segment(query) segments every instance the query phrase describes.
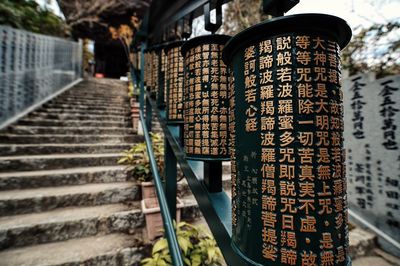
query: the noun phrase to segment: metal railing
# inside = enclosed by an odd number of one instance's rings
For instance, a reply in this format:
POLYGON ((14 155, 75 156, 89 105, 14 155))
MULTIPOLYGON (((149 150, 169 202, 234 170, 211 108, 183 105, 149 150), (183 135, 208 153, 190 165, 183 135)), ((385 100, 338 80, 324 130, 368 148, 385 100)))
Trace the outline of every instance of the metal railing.
MULTIPOLYGON (((141 82, 139 99, 140 105, 140 117, 149 157, 158 199, 162 216, 165 233, 168 243, 173 265, 184 265, 178 242, 173 224, 176 214, 177 180, 177 163, 179 163, 181 169, 204 217, 221 251, 228 266, 246 265, 244 261, 234 251, 231 245, 231 199, 224 191, 215 193, 209 192, 204 182, 205 175, 212 175, 212 170, 208 173, 204 173, 204 162, 187 160, 179 137, 180 131, 178 126, 167 125, 165 120, 166 114, 165 110, 158 109, 155 101, 145 92, 144 79, 144 54, 145 45, 143 45, 141 51, 142 55, 141 64, 141 82), (165 137, 165 159, 164 163, 165 167, 165 178, 164 185, 161 180, 152 148, 149 133, 151 130, 152 119, 153 113, 157 116, 165 137)), ((215 178, 222 178, 222 176, 215 176, 215 178)))
POLYGON ((21 116, 32 110, 36 106, 48 100, 53 96, 81 78, 82 74, 82 43, 69 41, 64 39, 37 34, 0 25, 0 128, 3 128, 21 116))

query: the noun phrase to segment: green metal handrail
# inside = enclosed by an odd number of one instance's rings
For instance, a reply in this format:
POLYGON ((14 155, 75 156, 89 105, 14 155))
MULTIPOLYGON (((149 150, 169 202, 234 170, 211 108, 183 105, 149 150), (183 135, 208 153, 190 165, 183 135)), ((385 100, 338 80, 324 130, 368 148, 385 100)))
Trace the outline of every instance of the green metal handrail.
POLYGON ((165 231, 166 236, 168 243, 170 253, 173 263, 173 265, 182 266, 184 265, 183 262, 175 231, 168 205, 163 188, 162 182, 158 172, 157 164, 155 158, 153 150, 151 144, 151 139, 149 133, 147 129, 146 122, 142 110, 140 110, 140 120, 142 125, 146 146, 150 162, 151 170, 153 174, 154 178, 154 182, 159 203, 165 231))

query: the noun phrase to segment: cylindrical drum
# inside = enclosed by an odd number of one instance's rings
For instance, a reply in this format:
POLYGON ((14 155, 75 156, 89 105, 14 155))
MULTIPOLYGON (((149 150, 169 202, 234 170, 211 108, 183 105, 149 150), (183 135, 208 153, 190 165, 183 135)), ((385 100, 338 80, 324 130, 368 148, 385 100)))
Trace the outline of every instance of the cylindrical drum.
POLYGON ((222 51, 226 42, 230 39, 230 36, 222 35, 207 35, 194 38, 186 42, 182 47, 182 54, 184 57, 184 67, 185 71, 184 86, 184 145, 186 154, 188 159, 207 160, 225 160, 230 158, 228 143, 228 113, 229 109, 228 88, 228 77, 227 68, 222 59, 222 51))
POLYGON ((157 83, 157 105, 160 109, 165 107, 165 76, 167 64, 167 56, 164 52, 164 49, 167 44, 168 43, 164 43, 159 45, 157 50, 158 54, 158 69, 157 78, 158 76, 157 83))
POLYGON ((223 59, 234 72, 234 87, 230 90, 232 117, 230 126, 233 130, 231 161, 232 165, 232 239, 235 250, 250 263, 262 265, 310 265, 328 266, 349 264, 346 186, 343 144, 343 110, 340 77, 340 49, 346 46, 351 37, 351 30, 345 21, 337 17, 318 14, 305 14, 277 18, 254 26, 236 35, 225 45, 223 59))
POLYGON ((183 124, 183 80, 184 76, 183 63, 183 58, 181 54, 181 47, 184 41, 177 41, 171 43, 166 46, 164 50, 167 56, 168 63, 167 68, 167 72, 165 76, 167 81, 166 104, 166 122, 169 124, 183 124))
POLYGON ((158 45, 156 46, 154 46, 151 53, 151 65, 152 63, 151 70, 151 83, 150 94, 152 97, 156 97, 156 95, 158 88, 158 83, 159 65, 160 67, 159 60, 160 56, 159 52, 160 50, 160 46, 158 45))

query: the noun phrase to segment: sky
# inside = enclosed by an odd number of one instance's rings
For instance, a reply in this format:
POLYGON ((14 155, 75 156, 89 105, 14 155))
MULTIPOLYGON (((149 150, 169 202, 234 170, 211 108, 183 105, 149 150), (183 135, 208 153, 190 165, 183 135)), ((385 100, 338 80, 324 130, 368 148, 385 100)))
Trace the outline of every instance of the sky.
POLYGON ((354 29, 359 26, 368 27, 375 23, 385 23, 394 20, 400 21, 400 0, 300 0, 300 3, 287 13, 286 15, 304 13, 323 13, 337 16, 342 18, 354 29))

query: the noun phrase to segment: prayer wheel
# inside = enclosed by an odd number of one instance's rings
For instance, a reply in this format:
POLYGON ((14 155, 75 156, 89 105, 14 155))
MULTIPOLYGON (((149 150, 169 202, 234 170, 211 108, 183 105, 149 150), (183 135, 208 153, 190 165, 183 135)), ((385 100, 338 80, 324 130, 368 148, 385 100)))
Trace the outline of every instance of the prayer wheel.
POLYGON ((224 61, 233 71, 233 82, 229 89, 231 114, 230 119, 232 183, 232 244, 237 253, 253 265, 288 265, 319 266, 350 265, 348 254, 348 221, 343 142, 343 110, 341 84, 340 52, 350 41, 352 31, 344 20, 333 16, 318 14, 304 14, 277 18, 261 23, 243 31, 235 36, 226 44, 223 54, 224 61))
POLYGON ((222 35, 207 35, 194 38, 186 42, 182 47, 182 54, 184 58, 184 67, 185 71, 184 86, 184 145, 187 159, 204 160, 226 160, 230 159, 228 141, 228 118, 229 112, 228 85, 228 77, 227 68, 222 59, 222 51, 226 42, 230 39, 230 36, 222 35))
POLYGON ((166 82, 166 122, 169 124, 181 124, 184 122, 183 117, 183 83, 184 75, 183 62, 183 58, 181 54, 181 47, 184 41, 174 41, 176 42, 169 43, 164 49, 168 62, 165 76, 166 82))

